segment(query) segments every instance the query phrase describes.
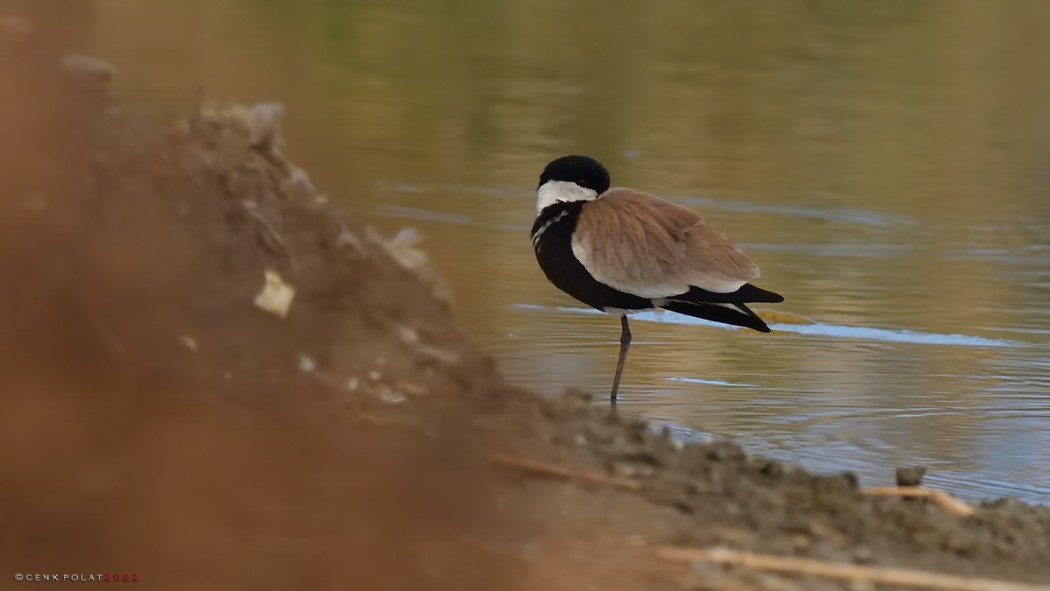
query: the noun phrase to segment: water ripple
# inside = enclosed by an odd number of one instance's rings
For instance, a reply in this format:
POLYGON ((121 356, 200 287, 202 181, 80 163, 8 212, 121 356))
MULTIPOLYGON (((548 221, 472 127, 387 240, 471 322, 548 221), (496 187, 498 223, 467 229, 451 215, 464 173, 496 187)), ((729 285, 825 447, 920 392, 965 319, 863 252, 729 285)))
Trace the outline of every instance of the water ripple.
MULTIPOLYGON (((877 227, 911 226, 917 223, 913 218, 898 214, 854 209, 776 205, 740 200, 730 200, 697 196, 677 196, 663 195, 668 200, 699 206, 713 210, 737 213, 764 213, 790 217, 795 217, 852 223, 877 227)), ((427 193, 431 191, 481 195, 497 197, 534 197, 533 189, 522 187, 473 186, 448 183, 414 184, 398 182, 383 181, 373 184, 377 189, 409 194, 427 193)))
MULTIPOLYGON (((779 332, 787 332, 809 336, 823 336, 837 338, 915 344, 972 347, 1025 347, 1026 343, 1004 339, 990 338, 971 335, 933 333, 901 329, 885 329, 869 327, 817 323, 809 324, 771 323, 770 327, 779 332)), ((731 326, 664 311, 647 310, 630 315, 632 319, 649 322, 711 326, 731 330, 738 330, 738 327, 731 326)), ((598 310, 576 307, 549 307, 525 304, 517 304, 511 306, 518 309, 549 310, 579 314, 603 314, 598 310)))
POLYGON ((668 377, 666 380, 675 382, 722 386, 737 387, 756 387, 754 384, 731 382, 720 380, 683 377, 679 376, 677 377, 668 377))

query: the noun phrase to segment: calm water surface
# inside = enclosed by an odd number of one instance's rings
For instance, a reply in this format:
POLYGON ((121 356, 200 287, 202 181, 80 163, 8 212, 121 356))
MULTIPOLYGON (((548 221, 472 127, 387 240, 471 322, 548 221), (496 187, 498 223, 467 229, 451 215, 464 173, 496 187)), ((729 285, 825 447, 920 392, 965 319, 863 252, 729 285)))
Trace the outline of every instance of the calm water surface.
POLYGON ((1038 2, 690 2, 610 3, 599 0, 485 0, 432 3, 415 0, 227 0, 0 2, 8 10, 53 11, 72 45, 110 60, 121 68, 120 92, 187 109, 198 81, 217 97, 282 101, 288 106, 287 151, 335 200, 369 216, 388 233, 415 226, 457 297, 459 314, 479 341, 498 356, 510 380, 554 396, 570 385, 605 395, 615 363, 619 330, 616 319, 592 313, 549 285, 535 264, 529 239, 537 175, 547 160, 567 152, 593 153, 611 167, 615 184, 641 187, 695 208, 747 249, 765 272, 759 284, 787 296, 777 310, 812 319, 814 324, 775 323, 772 336, 717 327, 669 314, 639 316, 624 381, 622 410, 670 426, 686 438, 733 437, 759 452, 824 470, 854 469, 869 484, 888 482, 894 466, 917 463, 931 467, 930 482, 970 496, 1010 495, 1050 502, 1050 30, 1050 4, 1038 2))

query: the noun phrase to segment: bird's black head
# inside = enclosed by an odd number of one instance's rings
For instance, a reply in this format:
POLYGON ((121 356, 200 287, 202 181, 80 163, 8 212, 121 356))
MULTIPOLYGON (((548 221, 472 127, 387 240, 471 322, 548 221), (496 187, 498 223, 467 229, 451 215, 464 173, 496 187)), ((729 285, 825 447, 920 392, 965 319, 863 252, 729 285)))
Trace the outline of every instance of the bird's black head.
POLYGON ((587 156, 579 155, 568 155, 556 159, 547 164, 540 177, 538 187, 549 181, 559 181, 572 182, 582 187, 593 190, 599 195, 610 188, 610 176, 605 167, 597 161, 587 156))

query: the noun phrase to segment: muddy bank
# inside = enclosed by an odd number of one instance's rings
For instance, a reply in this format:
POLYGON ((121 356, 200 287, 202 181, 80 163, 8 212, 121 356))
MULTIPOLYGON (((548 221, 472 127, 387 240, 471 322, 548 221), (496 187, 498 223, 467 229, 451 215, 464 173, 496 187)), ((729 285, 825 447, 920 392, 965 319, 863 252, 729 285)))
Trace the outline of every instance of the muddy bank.
POLYGON ((866 497, 849 475, 818 476, 771 460, 747 457, 734 444, 683 445, 639 422, 618 418, 576 394, 548 403, 505 384, 490 358, 467 339, 455 322, 442 284, 427 268, 425 250, 410 232, 384 238, 343 212, 283 152, 278 105, 245 106, 202 98, 174 114, 114 99, 107 82, 118 73, 90 60, 62 61, 60 52, 23 50, 1 58, 0 139, 0 271, 5 279, 4 305, 0 309, 0 412, 10 419, 0 435, 3 570, 13 572, 134 572, 156 588, 364 588, 493 589, 667 588, 835 589, 847 583, 709 566, 697 571, 658 558, 659 546, 722 547, 844 563, 887 566, 1050 584, 1050 510, 1011 502, 987 503, 963 518, 927 501, 866 497), (268 272, 295 291, 288 308, 257 305, 268 272))

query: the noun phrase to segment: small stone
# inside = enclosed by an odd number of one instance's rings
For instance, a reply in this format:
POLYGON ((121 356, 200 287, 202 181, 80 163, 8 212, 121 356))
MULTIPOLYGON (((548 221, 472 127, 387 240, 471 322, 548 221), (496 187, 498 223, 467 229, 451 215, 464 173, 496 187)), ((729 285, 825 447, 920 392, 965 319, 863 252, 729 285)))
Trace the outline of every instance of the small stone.
POLYGON ((79 54, 70 54, 61 58, 60 63, 61 68, 69 73, 106 84, 110 82, 115 75, 117 69, 113 65, 106 61, 96 57, 79 54))
POLYGON ((400 404, 406 401, 406 397, 400 393, 388 387, 382 387, 379 396, 382 403, 394 405, 400 404))
POLYGON ((417 384, 406 382, 400 383, 400 389, 411 395, 417 396, 426 394, 427 390, 422 386, 417 384))
POLYGON ((402 325, 398 325, 398 333, 401 339, 405 344, 412 345, 418 343, 420 340, 420 335, 416 330, 408 326, 402 325))
POLYGON ((811 539, 807 536, 803 534, 796 534, 791 537, 792 544, 796 550, 804 550, 809 548, 812 544, 811 539))
POLYGON ((256 148, 267 150, 273 150, 280 149, 282 143, 281 132, 281 123, 286 109, 281 103, 261 103, 248 108, 245 119, 248 127, 250 145, 256 148))
POLYGON ((853 558, 856 562, 863 563, 870 563, 873 558, 872 551, 868 547, 864 546, 859 546, 853 550, 853 558))
POLYGON ((360 239, 353 233, 344 227, 343 227, 335 241, 335 245, 340 248, 345 247, 349 247, 360 253, 364 253, 364 246, 360 239))
POLYGON ((198 343, 191 336, 183 335, 179 337, 180 343, 189 350, 194 352, 198 350, 198 343))
POLYGON ((780 477, 783 473, 782 467, 778 462, 767 459, 759 466, 759 472, 764 476, 772 478, 780 477))
POLYGON ((271 269, 264 272, 265 282, 263 288, 254 300, 254 305, 263 310, 283 318, 287 316, 290 306, 295 295, 295 289, 283 281, 279 274, 271 269))
POLYGON ((418 347, 418 351, 422 354, 448 365, 454 365, 459 363, 460 359, 459 355, 452 351, 428 345, 423 344, 418 347))
POLYGON ((294 193, 300 196, 309 197, 316 195, 316 190, 307 173, 302 169, 298 167, 294 167, 282 183, 285 192, 294 193))
POLYGON ((923 466, 913 466, 911 467, 900 467, 896 468, 896 484, 900 487, 917 487, 921 486, 924 477, 927 471, 927 467, 923 466))
POLYGON ((317 364, 315 360, 311 357, 304 354, 299 356, 298 366, 301 371, 305 373, 310 373, 314 372, 317 368, 317 364))

